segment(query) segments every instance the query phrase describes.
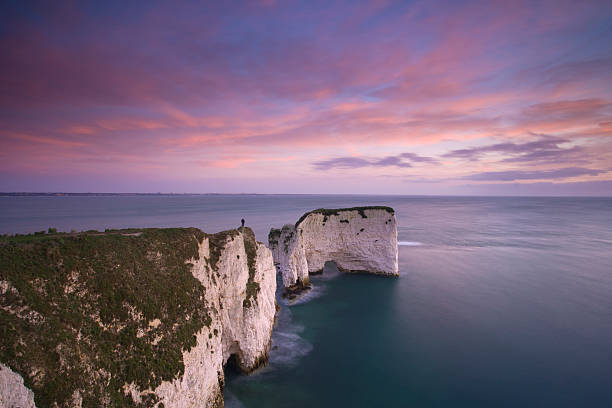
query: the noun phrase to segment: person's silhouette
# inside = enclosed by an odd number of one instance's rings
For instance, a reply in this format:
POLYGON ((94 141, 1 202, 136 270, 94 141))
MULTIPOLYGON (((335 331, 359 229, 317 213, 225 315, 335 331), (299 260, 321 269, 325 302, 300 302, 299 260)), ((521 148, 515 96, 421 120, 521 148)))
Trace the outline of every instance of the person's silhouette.
POLYGON ((245 220, 243 219, 241 219, 241 225, 243 229, 245 225, 245 220))

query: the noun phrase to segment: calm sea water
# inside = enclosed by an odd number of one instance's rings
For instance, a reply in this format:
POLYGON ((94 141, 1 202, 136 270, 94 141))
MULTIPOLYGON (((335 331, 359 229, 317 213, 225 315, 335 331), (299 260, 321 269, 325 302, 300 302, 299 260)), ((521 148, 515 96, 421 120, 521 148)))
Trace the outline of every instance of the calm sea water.
POLYGON ((314 279, 314 290, 299 304, 283 307, 274 335, 269 367, 249 376, 230 376, 226 390, 227 406, 238 407, 612 407, 612 198, 527 198, 244 195, 236 196, 211 196, 47 197, 0 197, 0 233, 30 232, 56 226, 59 230, 134 227, 195 226, 209 232, 236 227, 243 217, 263 242, 270 227, 295 222, 302 213, 313 208, 364 205, 388 205, 396 208, 399 224, 400 279, 328 273, 314 279))

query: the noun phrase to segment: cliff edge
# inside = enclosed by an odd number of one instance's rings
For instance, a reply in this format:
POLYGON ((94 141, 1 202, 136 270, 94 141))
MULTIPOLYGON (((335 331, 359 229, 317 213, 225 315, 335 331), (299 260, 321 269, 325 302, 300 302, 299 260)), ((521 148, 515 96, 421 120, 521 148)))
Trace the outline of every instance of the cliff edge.
POLYGON ((249 227, 209 235, 195 228, 116 230, 104 232, 91 231, 83 233, 23 235, 0 238, 0 400, 0 406, 58 406, 223 407, 224 366, 230 358, 242 372, 249 372, 267 362, 276 308, 275 301, 276 278, 272 255, 269 249, 257 241, 249 227))
POLYGON ((333 261, 342 272, 367 273, 392 276, 398 276, 397 224, 394 210, 389 207, 355 207, 339 209, 318 209, 304 214, 295 225, 286 225, 281 229, 272 229, 269 234, 268 241, 274 257, 275 265, 283 280, 283 284, 288 291, 298 290, 309 285, 309 274, 321 273, 326 261, 333 261))

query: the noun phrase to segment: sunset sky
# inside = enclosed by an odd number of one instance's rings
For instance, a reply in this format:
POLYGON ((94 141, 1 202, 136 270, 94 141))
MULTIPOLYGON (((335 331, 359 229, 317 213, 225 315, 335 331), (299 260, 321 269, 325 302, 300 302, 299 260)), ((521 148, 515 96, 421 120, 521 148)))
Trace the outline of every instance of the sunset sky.
POLYGON ((270 0, 239 2, 162 2, 150 1, 46 2, 4 1, 0 9, 0 191, 301 193, 569 195, 612 195, 612 1, 402 1, 339 2, 270 0))

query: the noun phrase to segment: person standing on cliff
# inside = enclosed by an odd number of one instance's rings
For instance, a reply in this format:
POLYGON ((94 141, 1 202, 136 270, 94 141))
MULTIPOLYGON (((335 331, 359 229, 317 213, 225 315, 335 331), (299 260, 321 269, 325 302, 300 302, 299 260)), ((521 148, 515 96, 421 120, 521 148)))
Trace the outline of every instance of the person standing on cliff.
POLYGON ((241 227, 244 228, 245 224, 245 220, 243 219, 241 219, 241 227))

